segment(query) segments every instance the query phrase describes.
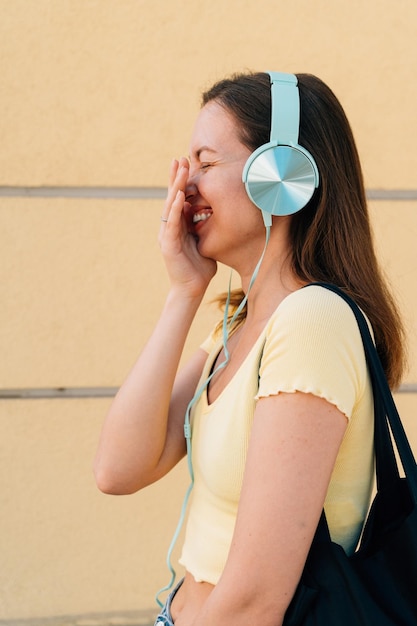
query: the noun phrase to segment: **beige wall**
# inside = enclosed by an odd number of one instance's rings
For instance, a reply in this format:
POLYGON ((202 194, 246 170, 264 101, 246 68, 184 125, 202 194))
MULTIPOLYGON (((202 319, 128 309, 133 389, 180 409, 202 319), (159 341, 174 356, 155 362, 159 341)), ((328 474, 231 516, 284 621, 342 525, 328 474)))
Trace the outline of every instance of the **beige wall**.
MULTIPOLYGON (((381 191, 370 204, 380 256, 397 292, 410 330, 411 366, 406 383, 417 384, 416 256, 417 210, 416 102, 417 98, 415 34, 417 7, 414 0, 338 0, 248 1, 228 0, 0 0, 0 277, 3 295, 0 308, 0 495, 0 620, 67 614, 144 609, 152 607, 154 591, 168 580, 164 557, 176 520, 187 478, 184 466, 152 488, 131 497, 113 498, 98 493, 93 482, 91 464, 109 397, 33 399, 34 389, 86 388, 108 393, 120 383, 149 332, 162 303, 167 284, 156 241, 162 199, 149 197, 165 186, 170 158, 187 153, 188 140, 201 89, 226 73, 247 68, 313 72, 327 81, 342 101, 352 123, 363 162, 367 189, 381 191), (5 399, 5 390, 18 389, 29 398, 5 399), (408 190, 408 200, 401 199, 401 190, 408 190)), ((186 352, 199 343, 215 319, 215 310, 204 307, 193 327, 186 352)), ((417 449, 416 394, 399 394, 398 400, 417 449)), ((226 287, 228 273, 222 268, 207 298, 226 287)))

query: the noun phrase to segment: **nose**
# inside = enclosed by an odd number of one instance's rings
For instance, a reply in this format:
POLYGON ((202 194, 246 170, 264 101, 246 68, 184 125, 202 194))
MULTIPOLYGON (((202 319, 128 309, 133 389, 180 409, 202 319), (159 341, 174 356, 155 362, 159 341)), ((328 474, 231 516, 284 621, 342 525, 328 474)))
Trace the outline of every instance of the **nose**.
POLYGON ((197 195, 198 191, 198 190, 195 177, 190 175, 188 179, 187 183, 185 187, 185 199, 189 202, 197 195))

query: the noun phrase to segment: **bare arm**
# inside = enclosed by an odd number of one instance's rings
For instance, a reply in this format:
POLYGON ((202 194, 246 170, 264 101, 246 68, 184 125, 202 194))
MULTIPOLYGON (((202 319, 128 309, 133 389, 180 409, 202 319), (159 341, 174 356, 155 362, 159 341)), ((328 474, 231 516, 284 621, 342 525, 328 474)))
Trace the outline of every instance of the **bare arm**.
POLYGON ((338 409, 324 400, 308 394, 294 393, 264 398, 258 401, 249 448, 243 486, 234 536, 228 560, 223 575, 191 626, 207 626, 249 626, 255 624, 266 626, 281 626, 284 615, 298 583, 323 506, 334 463, 347 425, 347 419, 338 409))
POLYGON ((185 454, 183 426, 185 410, 193 395, 207 355, 199 349, 187 366, 177 375, 178 368, 184 346, 191 324, 209 283, 216 271, 216 264, 213 260, 202 257, 198 252, 194 237, 188 231, 184 211, 187 207, 184 191, 188 177, 188 163, 185 158, 178 162, 174 161, 171 168, 168 194, 164 209, 164 216, 159 235, 159 242, 169 275, 171 286, 164 308, 152 334, 129 375, 114 399, 104 424, 94 466, 96 481, 100 489, 108 493, 122 494, 131 493, 157 480, 169 471, 185 454))
POLYGON ((157 480, 167 473, 185 454, 185 445, 183 425, 186 408, 193 395, 207 355, 203 350, 199 350, 177 376, 177 369, 183 346, 183 338, 187 332, 186 311, 181 301, 175 306, 173 298, 169 298, 153 334, 132 370, 113 401, 103 427, 95 462, 95 476, 98 487, 106 493, 121 494, 133 493, 157 480))

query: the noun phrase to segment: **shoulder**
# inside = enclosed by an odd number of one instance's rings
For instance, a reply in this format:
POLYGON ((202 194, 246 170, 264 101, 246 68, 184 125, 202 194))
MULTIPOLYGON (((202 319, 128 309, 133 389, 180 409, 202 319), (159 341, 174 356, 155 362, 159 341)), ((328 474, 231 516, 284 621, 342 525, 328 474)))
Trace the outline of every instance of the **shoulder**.
POLYGON ((296 315, 300 317, 313 314, 316 317, 321 317, 328 318, 332 316, 354 317, 349 305, 336 293, 320 285, 313 284, 304 287, 293 292, 284 299, 279 306, 276 311, 280 316, 287 315, 296 315))
POLYGON ((305 334, 329 337, 329 333, 344 334, 359 336, 359 332, 354 315, 349 305, 337 294, 319 285, 311 285, 300 289, 287 296, 281 303, 271 318, 268 327, 268 332, 275 332, 279 329, 284 334, 293 332, 300 336, 305 334))
POLYGON ((338 295, 321 286, 312 285, 296 291, 283 300, 271 318, 266 330, 265 341, 260 370, 260 387, 259 396, 271 394, 278 391, 305 391, 323 397, 338 407, 345 415, 350 416, 354 404, 365 388, 367 381, 367 368, 361 336, 355 317, 349 305, 338 295))
POLYGON ((363 345, 359 329, 354 315, 349 305, 337 294, 321 286, 311 285, 292 293, 283 300, 271 318, 266 330, 263 359, 264 368, 280 365, 280 369, 291 371, 298 377, 303 371, 307 377, 328 376, 338 371, 339 376, 348 369, 363 381, 366 367, 363 345))

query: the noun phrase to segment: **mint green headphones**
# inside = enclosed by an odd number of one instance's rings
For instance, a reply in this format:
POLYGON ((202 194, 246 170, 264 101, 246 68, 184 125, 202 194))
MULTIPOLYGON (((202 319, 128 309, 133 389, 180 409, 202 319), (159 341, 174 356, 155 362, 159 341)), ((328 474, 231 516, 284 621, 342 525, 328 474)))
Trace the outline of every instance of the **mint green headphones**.
POLYGON ((311 154, 298 144, 300 113, 300 105, 298 83, 296 75, 268 71, 271 81, 271 124, 270 141, 256 149, 249 157, 243 170, 242 177, 247 193, 254 204, 261 209, 266 225, 272 225, 271 215, 283 216, 298 212, 308 203, 319 183, 319 175, 317 166, 311 154))

